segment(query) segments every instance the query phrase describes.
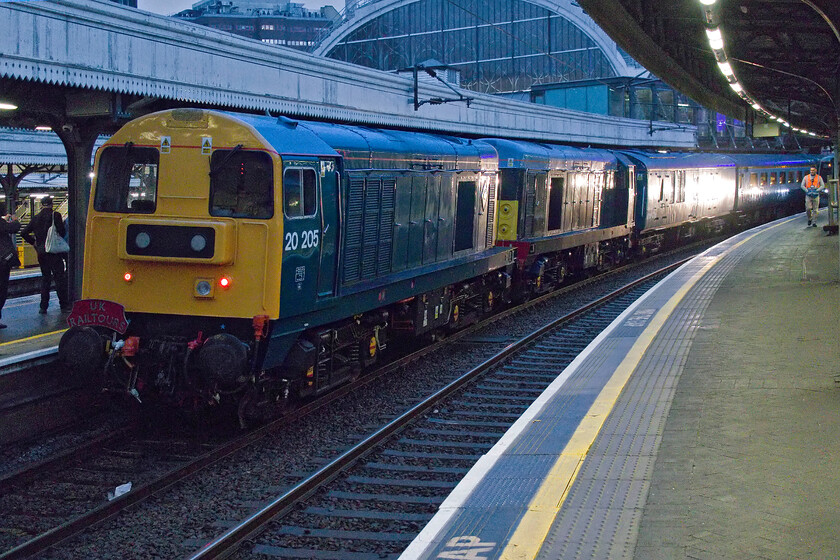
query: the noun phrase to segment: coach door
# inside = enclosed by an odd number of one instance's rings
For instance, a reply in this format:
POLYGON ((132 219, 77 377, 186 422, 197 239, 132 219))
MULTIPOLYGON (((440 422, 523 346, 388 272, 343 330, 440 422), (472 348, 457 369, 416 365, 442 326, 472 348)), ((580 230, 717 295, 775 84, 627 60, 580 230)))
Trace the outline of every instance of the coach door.
MULTIPOLYGON (((283 161, 283 198, 284 226, 282 246, 281 303, 280 316, 290 316, 312 309, 317 294, 324 284, 330 286, 330 281, 320 279, 319 274, 323 233, 321 203, 318 186, 320 181, 321 163, 317 158, 298 158, 283 161)), ((334 226, 330 225, 326 233, 333 237, 331 248, 335 251, 334 226)), ((333 259, 330 276, 334 276, 335 268, 333 259)), ((328 223, 323 223, 325 229, 328 223)))

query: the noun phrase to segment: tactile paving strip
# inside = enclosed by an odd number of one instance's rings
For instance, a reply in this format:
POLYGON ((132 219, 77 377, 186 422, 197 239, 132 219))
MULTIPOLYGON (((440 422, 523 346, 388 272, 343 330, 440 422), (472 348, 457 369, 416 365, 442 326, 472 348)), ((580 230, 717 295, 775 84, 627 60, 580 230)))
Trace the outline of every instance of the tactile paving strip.
POLYGON ((628 382, 583 464, 537 558, 541 560, 572 559, 607 559, 632 558, 643 507, 647 498, 655 459, 676 386, 688 355, 692 340, 702 317, 724 278, 739 261, 755 249, 751 244, 735 245, 756 231, 742 234, 706 253, 707 258, 718 256, 733 247, 685 296, 654 339, 636 370, 628 382))

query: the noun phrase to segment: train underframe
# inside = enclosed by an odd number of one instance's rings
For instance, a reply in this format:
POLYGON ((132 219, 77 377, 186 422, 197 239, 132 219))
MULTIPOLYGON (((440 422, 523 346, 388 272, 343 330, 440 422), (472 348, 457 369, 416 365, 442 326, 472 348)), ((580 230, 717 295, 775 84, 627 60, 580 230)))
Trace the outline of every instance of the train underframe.
POLYGON ((281 367, 262 369, 271 325, 266 316, 249 319, 194 318, 130 313, 131 329, 123 335, 106 329, 90 327, 72 327, 62 339, 59 350, 60 358, 79 376, 102 388, 105 393, 122 396, 141 403, 152 402, 194 412, 216 406, 235 407, 242 424, 266 420, 277 415, 293 400, 323 393, 354 378, 377 362, 392 347, 404 347, 419 339, 436 337, 465 327, 488 315, 510 299, 512 280, 507 271, 494 271, 485 275, 434 290, 336 322, 302 332, 293 343, 281 367))
MULTIPOLYGON (((606 271, 626 263, 632 255, 632 241, 629 235, 622 237, 591 243, 581 246, 529 256, 521 261, 517 274, 517 285, 525 288, 517 293, 520 300, 554 291, 569 279, 587 274, 606 271)), ((522 252, 529 252, 526 245, 522 252)))
POLYGON ((474 323, 514 299, 520 300, 552 291, 569 278, 617 267, 635 256, 655 253, 686 241, 752 223, 768 216, 753 212, 687 223, 678 227, 649 231, 638 237, 626 236, 531 256, 526 243, 520 250, 528 257, 517 260, 515 266, 444 287, 300 333, 290 347, 280 368, 263 369, 271 323, 266 316, 244 319, 204 318, 132 314, 130 330, 123 337, 112 331, 90 327, 72 327, 61 340, 60 356, 74 371, 102 387, 106 393, 120 394, 139 401, 161 401, 178 409, 195 411, 221 405, 236 407, 242 424, 276 416, 292 399, 320 394, 357 376, 395 346, 404 349, 419 339, 436 338, 474 323))

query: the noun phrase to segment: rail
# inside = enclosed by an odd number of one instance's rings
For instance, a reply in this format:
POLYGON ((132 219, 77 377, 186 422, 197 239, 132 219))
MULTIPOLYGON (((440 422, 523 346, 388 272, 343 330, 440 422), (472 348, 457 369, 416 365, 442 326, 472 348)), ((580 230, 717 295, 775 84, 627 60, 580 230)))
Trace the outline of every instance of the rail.
POLYGON ((400 433, 443 401, 547 334, 561 326, 615 299, 663 274, 671 271, 687 261, 681 261, 654 272, 539 328, 516 342, 509 345, 492 357, 435 393, 374 433, 335 459, 302 482, 245 520, 205 546, 189 560, 207 560, 227 557, 235 552, 239 546, 259 533, 268 523, 300 506, 303 501, 369 454, 378 446, 396 434, 400 433))

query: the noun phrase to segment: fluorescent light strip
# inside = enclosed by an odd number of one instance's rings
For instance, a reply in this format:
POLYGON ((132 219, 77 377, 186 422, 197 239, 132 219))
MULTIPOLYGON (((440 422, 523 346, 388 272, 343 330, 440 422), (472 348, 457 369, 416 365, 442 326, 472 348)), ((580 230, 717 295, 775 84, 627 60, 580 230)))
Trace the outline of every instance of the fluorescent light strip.
MULTIPOLYGON (((743 88, 737 79, 725 53, 722 33, 720 27, 706 28, 706 33, 710 46, 714 53, 720 71, 725 76, 730 87, 756 111, 766 118, 776 121, 786 127, 790 127, 790 124, 761 107, 743 88)), ((793 131, 814 136, 818 135, 805 129, 793 127, 793 131)), ((699 0, 702 5, 711 6, 715 4, 717 0, 699 0)), ((825 138, 827 136, 819 136, 825 138)))
POLYGON ((724 44, 721 32, 719 28, 715 28, 713 29, 707 29, 706 32, 710 45, 713 50, 723 50, 724 44))

